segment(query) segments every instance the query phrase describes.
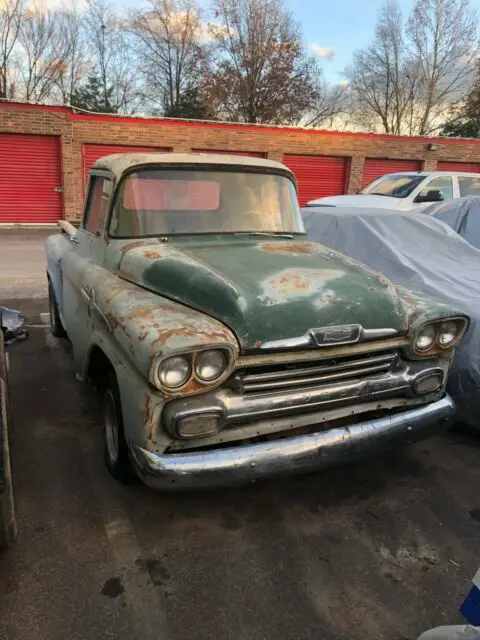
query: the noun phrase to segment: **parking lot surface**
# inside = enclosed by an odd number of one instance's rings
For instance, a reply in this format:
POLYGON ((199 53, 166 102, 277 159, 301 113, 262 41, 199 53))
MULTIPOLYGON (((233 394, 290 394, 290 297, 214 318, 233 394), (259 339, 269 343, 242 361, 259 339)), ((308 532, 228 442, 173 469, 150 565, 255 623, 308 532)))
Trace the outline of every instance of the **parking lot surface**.
POLYGON ((14 464, 20 534, 15 548, 0 558, 0 640, 91 640, 110 638, 122 640, 210 640, 349 639, 388 640, 415 639, 427 627, 459 621, 456 610, 480 561, 480 439, 452 432, 375 459, 312 475, 260 483, 241 489, 182 494, 161 494, 139 485, 121 486, 104 469, 102 436, 95 396, 75 378, 68 341, 52 338, 47 327, 43 253, 44 233, 0 232, 0 277, 2 304, 18 308, 26 315, 30 333, 28 341, 9 346, 11 407, 15 433, 14 464))

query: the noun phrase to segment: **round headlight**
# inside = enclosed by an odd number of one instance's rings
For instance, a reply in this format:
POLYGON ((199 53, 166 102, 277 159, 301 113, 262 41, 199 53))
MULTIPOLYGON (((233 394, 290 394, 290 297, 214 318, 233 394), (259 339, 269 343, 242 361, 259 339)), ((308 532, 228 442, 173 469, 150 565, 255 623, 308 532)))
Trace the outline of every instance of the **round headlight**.
POLYGON ((227 360, 225 354, 221 350, 213 349, 201 353, 196 357, 195 364, 195 373, 198 379, 205 382, 210 382, 215 380, 223 374, 227 366, 227 360))
POLYGON ((187 382, 191 374, 191 366, 189 360, 183 356, 173 356, 162 361, 158 369, 158 378, 163 386, 171 388, 178 388, 187 382))
POLYGON ((415 341, 415 348, 420 351, 424 351, 429 349, 434 343, 436 338, 436 330, 434 325, 426 325, 417 335, 415 341))
POLYGON ((456 323, 452 321, 448 321, 441 324, 438 330, 438 343, 443 347, 447 347, 451 345, 455 340, 458 334, 458 328, 456 323))

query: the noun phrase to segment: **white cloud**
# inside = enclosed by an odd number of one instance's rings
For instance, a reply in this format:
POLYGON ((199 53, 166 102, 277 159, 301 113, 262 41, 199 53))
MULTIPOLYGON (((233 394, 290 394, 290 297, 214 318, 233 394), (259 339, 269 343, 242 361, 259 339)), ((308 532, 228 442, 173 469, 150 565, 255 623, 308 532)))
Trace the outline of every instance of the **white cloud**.
POLYGON ((224 25, 220 25, 216 23, 204 21, 200 21, 198 31, 198 37, 200 41, 205 42, 213 41, 219 36, 224 35, 228 35, 228 28, 224 25))
POLYGON ((28 8, 34 11, 41 12, 47 9, 54 9, 58 8, 73 9, 82 10, 86 8, 87 4, 86 0, 31 0, 27 4, 28 8))
MULTIPOLYGON (((187 13, 182 11, 177 12, 172 12, 168 17, 166 16, 161 20, 158 14, 152 12, 143 14, 143 21, 147 22, 150 28, 159 34, 165 30, 164 20, 168 20, 169 26, 171 31, 181 33, 184 28, 187 17, 187 13)), ((208 42, 212 41, 219 35, 228 33, 227 27, 214 23, 205 21, 195 16, 194 18, 190 17, 191 25, 195 20, 195 25, 196 37, 202 42, 208 42)), ((63 0, 47 0, 51 2, 63 0)))
POLYGON ((334 48, 328 47, 323 47, 315 43, 311 43, 310 46, 311 50, 315 52, 319 58, 327 60, 332 60, 335 54, 334 48))

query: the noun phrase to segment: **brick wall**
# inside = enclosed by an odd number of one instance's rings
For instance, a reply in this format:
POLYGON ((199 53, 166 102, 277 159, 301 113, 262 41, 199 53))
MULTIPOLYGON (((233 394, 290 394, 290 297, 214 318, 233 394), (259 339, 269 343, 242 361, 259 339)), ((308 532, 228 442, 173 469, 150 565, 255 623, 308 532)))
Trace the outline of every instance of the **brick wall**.
POLYGON ((480 141, 435 139, 436 149, 429 152, 428 145, 434 139, 297 129, 156 119, 129 118, 113 116, 91 116, 76 114, 68 107, 48 107, 18 103, 0 102, 0 133, 4 132, 61 136, 61 143, 65 218, 73 220, 80 218, 84 194, 82 145, 89 143, 168 147, 175 152, 185 152, 195 148, 222 150, 260 152, 268 158, 281 161, 284 153, 343 156, 350 160, 348 191, 353 192, 361 186, 365 158, 418 159, 426 170, 434 170, 439 160, 480 163, 480 141))

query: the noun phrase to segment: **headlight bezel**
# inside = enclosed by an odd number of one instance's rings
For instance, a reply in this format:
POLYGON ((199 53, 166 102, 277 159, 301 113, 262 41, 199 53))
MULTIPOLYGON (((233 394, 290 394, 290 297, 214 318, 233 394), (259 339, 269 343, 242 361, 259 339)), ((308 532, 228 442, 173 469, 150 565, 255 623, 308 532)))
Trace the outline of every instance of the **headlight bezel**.
POLYGON ((452 316, 450 317, 440 318, 426 321, 417 327, 411 338, 410 349, 412 355, 416 358, 424 358, 437 356, 449 352, 459 344, 465 333, 468 327, 469 322, 467 317, 463 316, 452 316), (449 323, 455 323, 458 329, 455 337, 448 345, 442 345, 439 338, 441 326, 449 323), (435 328, 435 338, 430 347, 422 349, 417 348, 416 342, 419 336, 426 328, 432 326, 435 328))
POLYGON ((223 344, 219 345, 211 345, 203 347, 197 347, 163 355, 155 359, 150 368, 149 378, 152 385, 156 388, 170 397, 187 393, 191 394, 204 392, 206 388, 215 388, 224 382, 232 373, 238 353, 232 345, 223 344), (159 374, 162 364, 169 359, 175 357, 182 357, 189 361, 190 369, 190 374, 182 385, 175 387, 170 387, 163 384, 159 374), (198 356, 209 351, 218 351, 222 352, 224 356, 226 365, 222 373, 212 380, 203 380, 196 375, 195 370, 195 362, 198 356))

